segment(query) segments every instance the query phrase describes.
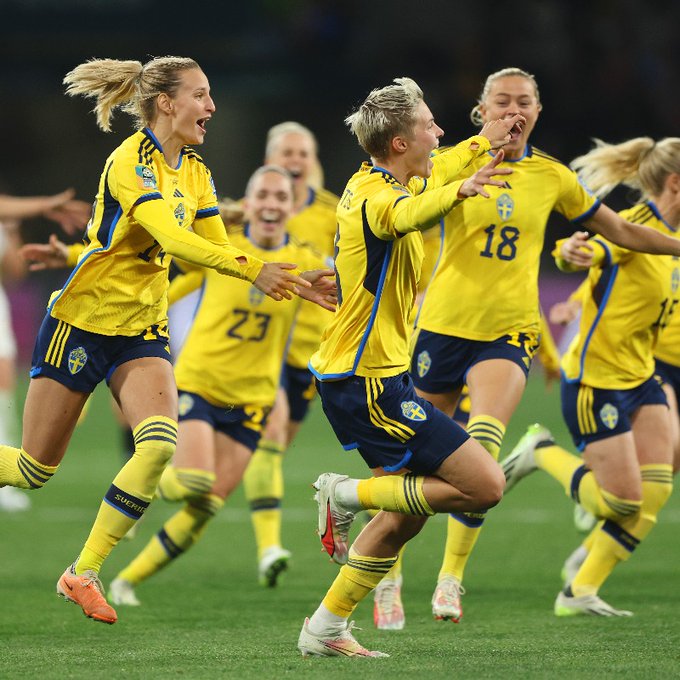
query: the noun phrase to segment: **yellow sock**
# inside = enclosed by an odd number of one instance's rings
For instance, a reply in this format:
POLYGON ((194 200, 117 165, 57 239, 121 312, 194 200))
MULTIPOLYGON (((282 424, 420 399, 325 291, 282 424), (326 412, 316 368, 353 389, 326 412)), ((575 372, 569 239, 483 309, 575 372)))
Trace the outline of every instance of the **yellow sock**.
POLYGON ((59 466, 47 466, 37 461, 24 450, 0 444, 0 488, 7 485, 29 490, 41 488, 53 475, 59 466))
MULTIPOLYGON (((447 537, 442 565, 439 574, 439 579, 452 576, 462 581, 465 567, 479 536, 486 515, 485 511, 476 513, 453 513, 449 516, 447 524, 447 537)), ((500 421, 488 415, 478 415, 470 419, 467 428, 468 434, 477 440, 497 461, 505 432, 505 425, 500 421)))
POLYGON ((99 572, 101 565, 113 548, 134 524, 145 512, 155 492, 163 470, 175 451, 177 436, 177 421, 164 416, 154 416, 141 422, 134 430, 135 446, 135 453, 123 467, 115 478, 102 503, 89 536, 75 566, 77 575, 89 569, 99 572))
POLYGON ((394 580, 398 580, 402 573, 402 569, 403 557, 406 545, 406 543, 401 549, 398 554, 395 562, 388 573, 384 577, 384 579, 394 580))
POLYGON ((424 477, 407 474, 376 477, 359 481, 357 489, 360 504, 366 509, 379 509, 417 516, 430 516, 435 514, 425 499, 423 492, 424 477))
POLYGON ((671 465, 654 464, 641 466, 642 484, 642 501, 640 511, 632 515, 622 518, 617 522, 607 519, 595 530, 588 556, 572 581, 571 588, 575 596, 596 593, 619 562, 626 561, 638 545, 649 533, 655 524, 658 514, 671 495, 673 482, 671 465))
POLYGON ((183 501, 195 496, 209 494, 215 481, 215 472, 196 468, 185 468, 168 465, 163 472, 158 487, 159 496, 164 500, 171 502, 183 501))
POLYGON ((395 564, 397 556, 385 558, 370 557, 359 555, 354 549, 350 549, 348 561, 341 569, 326 595, 322 603, 331 613, 344 618, 349 617, 356 607, 376 586, 395 564))
POLYGON ((285 447, 277 442, 262 439, 254 453, 249 463, 243 478, 245 496, 249 503, 252 525, 254 530, 259 560, 268 548, 281 545, 281 505, 284 489, 282 464, 285 447))
POLYGON ((186 551, 200 539, 210 519, 217 513, 224 503, 223 499, 211 493, 199 500, 199 504, 187 504, 168 520, 142 551, 116 576, 133 584, 137 584, 148 578, 186 551))

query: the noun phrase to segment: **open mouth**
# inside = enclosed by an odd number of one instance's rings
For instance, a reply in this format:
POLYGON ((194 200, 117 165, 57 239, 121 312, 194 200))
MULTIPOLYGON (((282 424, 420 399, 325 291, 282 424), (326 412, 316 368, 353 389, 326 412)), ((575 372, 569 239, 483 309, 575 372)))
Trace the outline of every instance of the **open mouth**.
POLYGON ((205 133, 206 131, 206 125, 209 118, 205 118, 199 119, 197 122, 198 127, 205 133))
POLYGON ((517 122, 510 131, 511 141, 515 141, 520 137, 522 133, 523 127, 522 123, 517 122))

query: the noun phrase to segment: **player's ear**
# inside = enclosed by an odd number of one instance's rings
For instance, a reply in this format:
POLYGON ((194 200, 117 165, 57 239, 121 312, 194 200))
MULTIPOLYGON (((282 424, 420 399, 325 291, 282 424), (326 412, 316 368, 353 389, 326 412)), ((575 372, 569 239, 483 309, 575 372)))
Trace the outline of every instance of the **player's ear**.
POLYGON ((157 98, 157 106, 160 111, 168 115, 172 112, 173 108, 172 100, 167 93, 161 93, 157 98))
POLYGON ((399 153, 403 153, 407 150, 408 146, 408 142, 406 138, 402 136, 398 135, 392 138, 391 145, 392 151, 399 153))

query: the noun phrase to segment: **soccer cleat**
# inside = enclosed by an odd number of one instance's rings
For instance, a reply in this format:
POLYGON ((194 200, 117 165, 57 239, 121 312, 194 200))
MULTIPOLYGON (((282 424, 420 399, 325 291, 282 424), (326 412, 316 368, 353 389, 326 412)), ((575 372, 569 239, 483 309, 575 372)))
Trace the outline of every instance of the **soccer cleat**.
POLYGON ((135 593, 134 585, 130 582, 121 578, 115 578, 110 584, 109 588, 110 598, 113 603, 117 605, 132 606, 140 606, 141 604, 135 593))
POLYGON ((104 589, 96 572, 92 570, 87 570, 82 574, 76 575, 74 565, 70 565, 61 576, 56 586, 57 594, 64 598, 68 601, 79 605, 86 616, 100 622, 111 624, 117 622, 117 615, 115 611, 107 602, 104 596, 104 589))
POLYGON ((28 510, 31 506, 31 502, 29 498, 26 494, 11 486, 0 487, 0 511, 11 512, 19 512, 28 510))
POLYGON ((350 622, 346 629, 336 637, 324 637, 311 633, 309 629, 309 619, 306 617, 298 641, 298 648, 303 657, 314 656, 335 656, 358 657, 390 657, 386 653, 368 650, 358 643, 351 632, 354 627, 354 622, 350 622))
POLYGON ((633 616, 633 612, 625 610, 617 610, 594 594, 576 597, 567 595, 562 590, 558 595, 554 607, 554 612, 557 617, 564 617, 582 615, 589 615, 609 617, 628 617, 633 616))
POLYGON ((333 473, 322 473, 312 486, 317 490, 314 497, 318 504, 318 531, 321 542, 324 549, 336 563, 343 565, 347 563, 348 555, 349 530, 355 517, 354 513, 343 507, 335 498, 335 489, 338 483, 349 478, 347 476, 333 473))
POLYGON ((590 533, 597 523, 598 519, 581 505, 577 503, 574 507, 573 521, 576 529, 582 533, 590 533))
POLYGON ((374 590, 374 623, 377 628, 381 630, 403 630, 405 623, 405 616, 401 596, 402 577, 400 576, 396 579, 383 579, 374 590))
POLYGON ((288 569, 288 564, 291 557, 290 551, 286 550, 279 546, 274 546, 265 550, 258 564, 258 575, 260 585, 267 587, 277 587, 279 576, 288 569))
POLYGON ((561 576, 565 586, 569 586, 588 555, 588 550, 582 545, 580 545, 568 556, 563 565, 561 572, 561 576))
POLYGON ((438 582, 432 598, 432 612, 435 620, 450 620, 457 623, 462 619, 463 613, 460 596, 466 593, 457 577, 449 576, 440 579, 438 582))
POLYGON ((539 424, 529 426, 526 433, 519 441, 510 454, 503 460, 501 464, 506 480, 505 492, 507 493, 518 481, 537 469, 534 452, 538 445, 546 443, 555 443, 549 430, 539 424))

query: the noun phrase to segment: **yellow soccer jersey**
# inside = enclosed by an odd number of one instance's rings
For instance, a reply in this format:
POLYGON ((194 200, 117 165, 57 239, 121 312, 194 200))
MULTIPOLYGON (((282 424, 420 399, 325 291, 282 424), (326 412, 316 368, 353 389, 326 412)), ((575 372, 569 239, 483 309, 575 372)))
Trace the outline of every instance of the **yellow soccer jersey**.
POLYGON ((680 310, 676 310, 674 314, 671 316, 667 326, 660 333, 654 353, 655 357, 673 366, 680 366, 680 310))
MULTIPOLYGON (((178 388, 196 393, 215 406, 243 405, 272 406, 275 399, 289 335, 301 299, 274 301, 248 282, 220 275, 211 270, 203 269, 203 288, 200 302, 190 331, 175 365, 175 374, 178 388)), ((235 246, 265 261, 283 261, 296 262, 304 269, 317 269, 321 264, 317 255, 307 246, 290 236, 282 247, 270 250, 260 249, 247 238, 247 226, 239 233, 232 233, 232 241, 235 246)))
MULTIPOLYGON (((315 190, 310 187, 307 203, 302 209, 288 220, 286 227, 288 232, 302 242, 309 243, 330 262, 333 255, 338 197, 326 190, 315 190)), ((298 313, 286 362, 296 368, 307 368, 310 357, 318 348, 322 332, 332 319, 334 314, 313 303, 303 300, 298 313)))
MULTIPOLYGON (((529 145, 525 155, 517 161, 505 161, 498 167, 510 167, 514 173, 506 178, 506 187, 488 187, 489 199, 477 196, 465 201, 461 208, 450 213, 445 220, 441 257, 429 285, 417 322, 418 327, 433 332, 475 340, 490 341, 512 332, 539 332, 539 318, 538 273, 547 220, 553 210, 576 222, 590 216, 600 203, 580 185, 575 173, 563 164, 529 145)), ((474 161, 469 170, 474 172, 489 161, 488 155, 474 161)))
POLYGON ((210 173, 198 155, 189 147, 183 148, 177 168, 168 167, 159 143, 151 131, 144 129, 127 138, 107 159, 101 178, 92 216, 85 237, 86 245, 64 287, 53 294, 48 308, 51 315, 81 329, 99 334, 131 336, 143 332, 147 327, 167 320, 167 294, 169 258, 159 241, 190 261, 201 264, 218 266, 220 270, 253 281, 262 265, 261 261, 238 252, 229 245, 217 208, 215 192, 210 173), (243 256, 244 266, 236 261, 237 256, 243 256), (187 231, 191 226, 196 234, 187 231), (211 241, 198 238, 197 234, 211 241))
MULTIPOLYGON (((570 345, 562 360, 562 370, 567 380, 602 389, 632 389, 651 377, 654 371, 653 350, 660 332, 666 327, 680 296, 680 259, 676 257, 638 253, 621 248, 598 236, 591 239, 598 265, 591 267, 582 299, 583 303, 579 332, 570 345)), ((675 232, 661 219, 653 203, 643 203, 620 213, 628 221, 644 225, 670 235, 675 232)))
POLYGON ((434 168, 428 181, 414 177, 407 188, 384 169, 366 163, 350 178, 338 206, 335 267, 337 276, 339 303, 335 316, 324 332, 319 350, 312 357, 309 368, 322 380, 339 379, 353 375, 368 377, 388 377, 407 370, 409 363, 408 345, 411 334, 409 317, 415 301, 423 257, 423 239, 420 231, 435 225, 441 217, 461 202, 457 197, 461 181, 453 181, 473 160, 489 149, 488 139, 473 137, 434 159, 434 168))

